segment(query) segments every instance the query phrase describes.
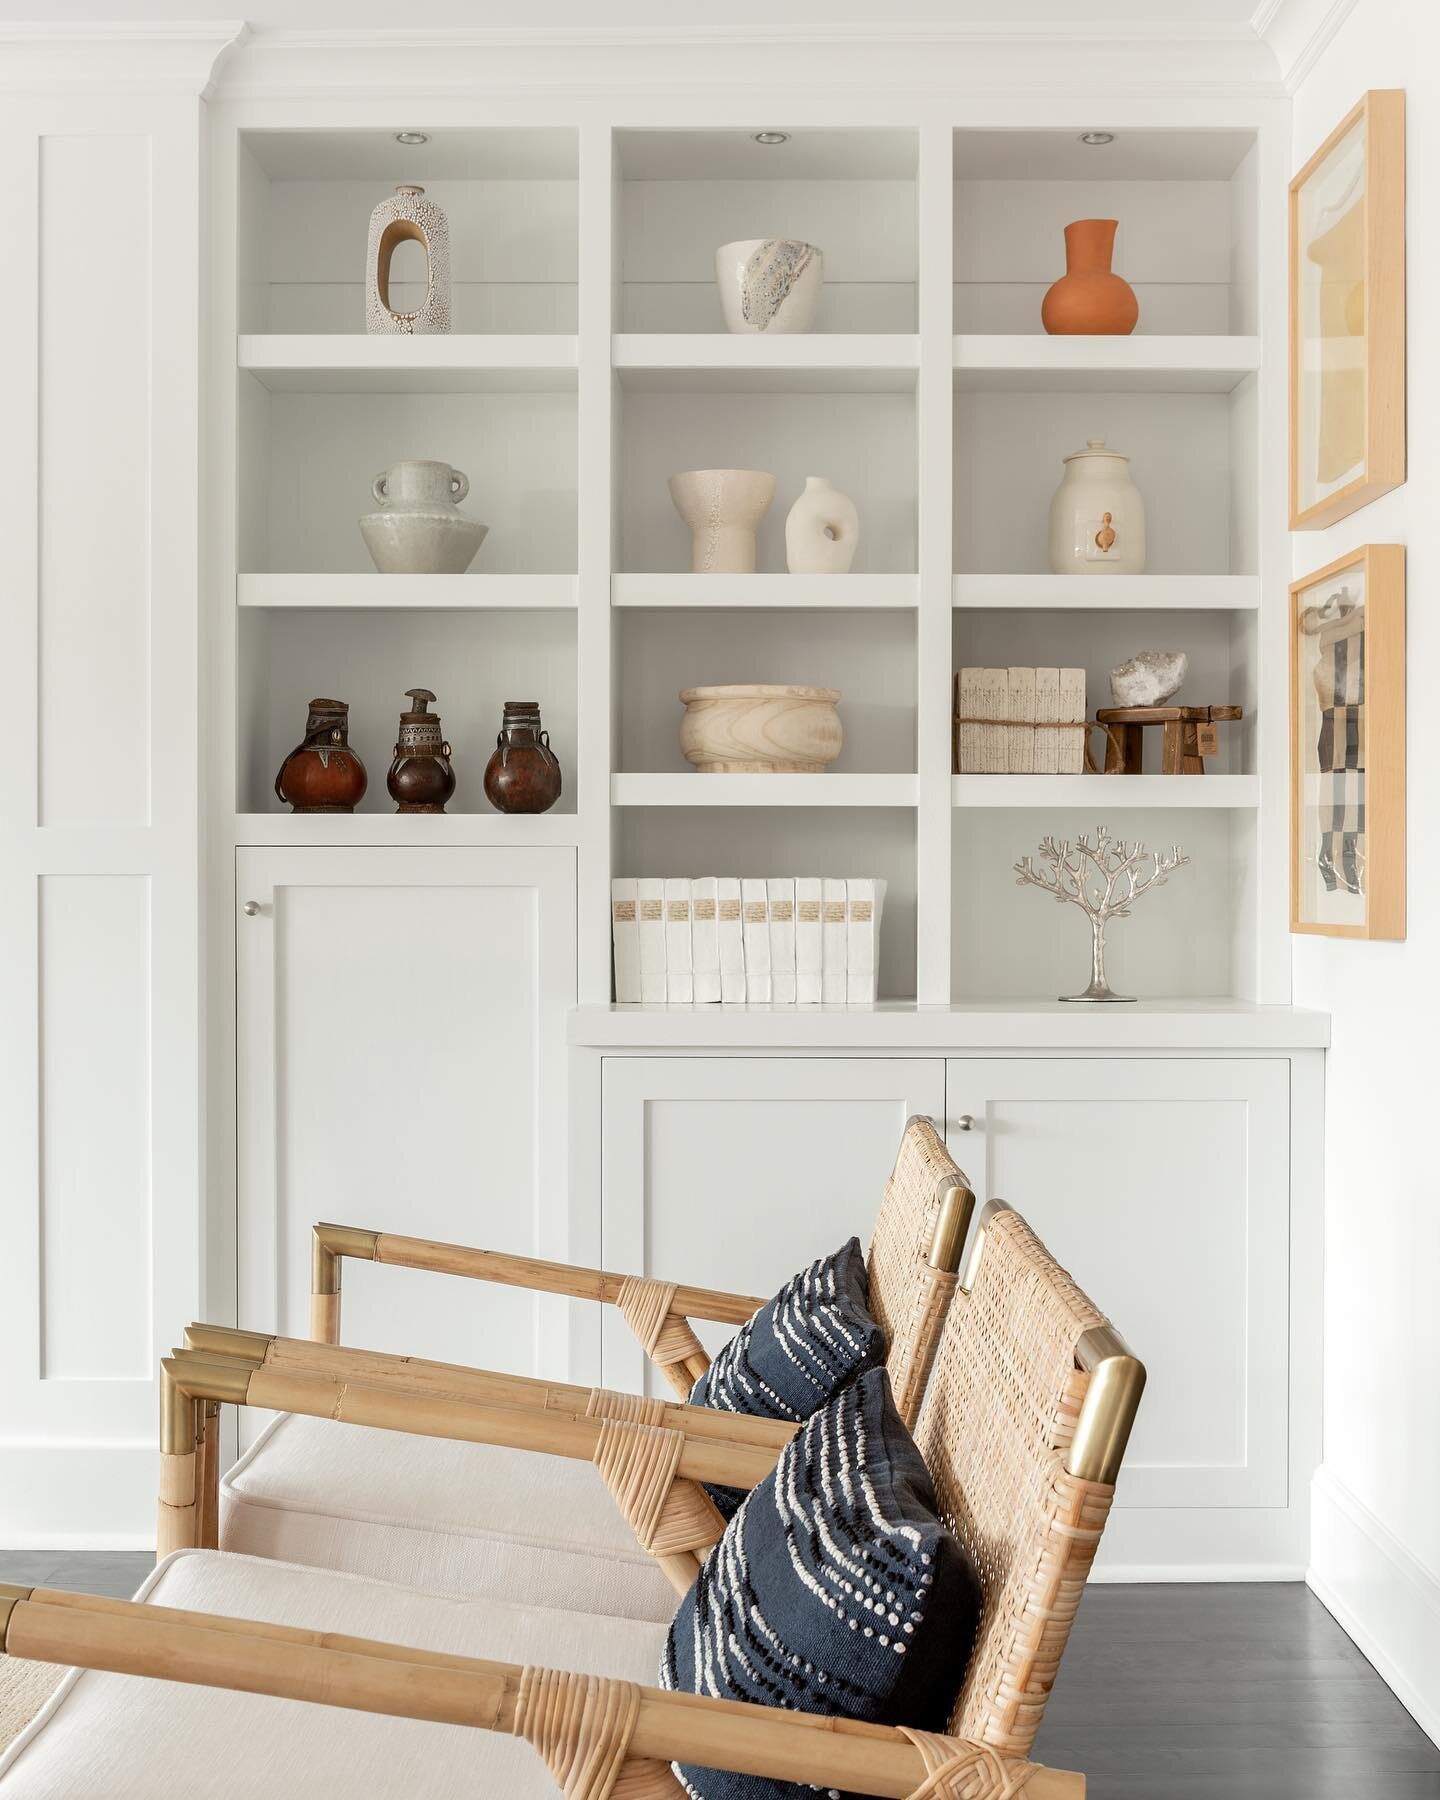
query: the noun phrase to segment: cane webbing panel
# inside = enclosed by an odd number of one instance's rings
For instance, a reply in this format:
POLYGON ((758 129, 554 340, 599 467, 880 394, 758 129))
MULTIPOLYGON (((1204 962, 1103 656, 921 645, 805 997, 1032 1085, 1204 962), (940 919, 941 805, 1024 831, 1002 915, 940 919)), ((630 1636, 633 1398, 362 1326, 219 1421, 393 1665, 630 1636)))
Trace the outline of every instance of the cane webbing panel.
POLYGON ((659 1556, 706 1549, 722 1536, 725 1521, 702 1488, 692 1481, 675 1479, 684 1440, 684 1433, 647 1423, 609 1418, 602 1421, 599 1439, 592 1459, 643 1549, 659 1556))
POLYGON ((703 1348, 683 1315, 671 1313, 677 1284, 637 1277, 624 1277, 617 1300, 618 1309, 652 1361, 661 1366, 684 1362, 693 1355, 707 1361, 703 1348))
POLYGON ((1084 1331, 1107 1322, 1014 1211, 999 1211, 987 1223, 982 1256, 970 1295, 956 1294, 915 1435, 934 1480, 940 1513, 975 1559, 983 1597, 980 1631, 949 1726, 954 1735, 1023 1758, 1031 1747, 1109 1510, 1114 1488, 1075 1479, 1063 1466, 1089 1379, 1075 1364, 1076 1345, 1084 1331))
POLYGON ((897 1408, 907 1425, 913 1426, 923 1397, 939 1337, 956 1284, 953 1274, 931 1268, 927 1259, 943 1193, 950 1185, 969 1186, 928 1119, 914 1118, 906 1126, 893 1172, 888 1181, 867 1256, 870 1312, 886 1333, 888 1370, 897 1408))
POLYGON ((640 1689, 636 1684, 557 1670, 523 1668, 517 1692, 514 1731, 534 1747, 554 1776, 567 1800, 671 1800, 682 1791, 669 1767, 661 1762, 627 1756, 640 1707, 640 1689))
POLYGON ((971 1745, 950 1737, 899 1727, 900 1732, 920 1750, 927 1772, 925 1782, 910 1795, 908 1800, 1013 1800, 1022 1795, 1037 1765, 1003 1757, 986 1747, 971 1745))

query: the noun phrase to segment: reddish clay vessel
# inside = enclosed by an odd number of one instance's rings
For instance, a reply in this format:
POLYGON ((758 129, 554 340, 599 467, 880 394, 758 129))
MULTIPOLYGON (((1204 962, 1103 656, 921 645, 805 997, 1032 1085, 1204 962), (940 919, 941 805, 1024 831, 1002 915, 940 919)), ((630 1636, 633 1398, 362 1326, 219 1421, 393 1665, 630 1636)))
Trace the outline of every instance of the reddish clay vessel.
POLYGON ((506 702, 496 748, 486 768, 483 783, 486 796, 500 812, 518 814, 541 813, 551 808, 562 792, 561 766, 549 745, 548 732, 542 729, 538 702, 506 702))
POLYGON ((322 698, 311 699, 304 740, 289 753, 275 779, 275 793, 297 813, 351 813, 365 794, 368 779, 362 760, 348 746, 348 703, 322 698))
POLYGON ((1110 269, 1118 221, 1103 219, 1074 221, 1065 228, 1067 273, 1047 291, 1042 304, 1042 322, 1047 334, 1127 335, 1134 330, 1139 314, 1138 300, 1129 284, 1110 269))
POLYGON ((405 691, 414 704, 411 710, 402 711, 392 764, 387 776, 387 788, 400 813, 444 814, 446 803, 454 794, 457 781, 451 763, 451 745, 444 739, 440 718, 427 709, 437 696, 425 688, 405 691))

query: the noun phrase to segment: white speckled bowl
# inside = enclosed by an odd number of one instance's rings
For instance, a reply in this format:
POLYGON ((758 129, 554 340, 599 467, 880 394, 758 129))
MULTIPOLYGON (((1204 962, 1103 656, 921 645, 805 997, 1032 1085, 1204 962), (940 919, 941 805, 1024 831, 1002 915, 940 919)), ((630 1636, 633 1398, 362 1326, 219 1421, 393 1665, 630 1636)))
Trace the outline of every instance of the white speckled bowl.
POLYGON ((739 240, 720 247, 716 253, 717 280, 725 326, 730 333, 779 335, 804 333, 812 330, 823 280, 823 255, 819 249, 798 239, 739 240))

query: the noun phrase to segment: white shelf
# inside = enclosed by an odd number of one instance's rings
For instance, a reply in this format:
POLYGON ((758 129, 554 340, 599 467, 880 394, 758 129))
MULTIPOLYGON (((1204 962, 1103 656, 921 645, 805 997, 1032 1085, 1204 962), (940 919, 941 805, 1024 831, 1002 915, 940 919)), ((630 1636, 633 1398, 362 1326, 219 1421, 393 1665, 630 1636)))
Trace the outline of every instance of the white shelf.
POLYGON ((1259 805, 1260 778, 1246 775, 1205 775, 1201 776, 1080 774, 1076 775, 972 774, 952 777, 952 806, 978 808, 1049 808, 1081 806, 1109 811, 1118 808, 1253 809, 1259 805))
POLYGON ((698 333, 616 334, 612 339, 612 363, 627 388, 735 392, 754 388, 767 392, 906 391, 914 389, 919 359, 919 338, 909 334, 825 333, 776 337, 698 333))
POLYGON ((612 606, 632 608, 717 609, 914 609, 918 603, 918 578, 914 575, 668 574, 616 574, 611 581, 612 606))
POLYGON ((340 334, 245 334, 238 337, 238 366, 273 391, 348 392, 562 391, 575 388, 578 356, 576 337, 567 334, 446 334, 430 336, 340 334))
POLYGON ((957 609, 1137 610, 1255 610, 1260 605, 1260 582, 1256 576, 1167 574, 1074 576, 1050 574, 975 574, 955 575, 952 602, 957 609))
POLYGON ((418 575, 279 573, 241 573, 237 579, 237 603, 243 608, 285 609, 488 610, 571 610, 577 605, 577 584, 575 575, 486 574, 418 575))
POLYGON ((1331 1039, 1329 1014, 1281 1005, 1264 1006, 1229 997, 1144 1000, 1122 1006, 1084 1006, 1022 999, 933 1005, 891 1000, 865 1005, 782 1006, 738 1004, 703 1006, 634 1004, 578 1007, 567 1015, 567 1038, 572 1045, 623 1048, 854 1048, 938 1050, 982 1047, 990 1049, 1172 1049, 1181 1051, 1326 1047, 1331 1039))
POLYGON ((235 814, 235 843, 239 846, 360 846, 575 846, 581 837, 578 814, 556 812, 529 816, 492 813, 449 813, 442 815, 375 813, 299 815, 279 812, 235 814))
POLYGON ((851 774, 703 774, 693 772, 616 774, 611 777, 611 803, 618 806, 679 807, 710 806, 818 807, 914 807, 918 797, 918 779, 915 775, 851 774))
POLYGON ((956 388, 1020 391, 1066 391, 1229 392, 1261 365, 1260 338, 1239 335, 1053 336, 1038 334, 965 334, 953 338, 956 388))

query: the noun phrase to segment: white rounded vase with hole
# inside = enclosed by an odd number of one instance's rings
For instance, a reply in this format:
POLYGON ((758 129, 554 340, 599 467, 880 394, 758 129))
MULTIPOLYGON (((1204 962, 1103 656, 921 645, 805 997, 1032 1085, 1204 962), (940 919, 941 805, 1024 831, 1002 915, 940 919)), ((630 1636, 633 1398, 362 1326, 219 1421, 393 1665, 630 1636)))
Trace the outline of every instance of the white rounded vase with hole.
POLYGON ((805 488, 787 515, 785 530, 787 567, 791 574, 844 574, 850 572, 858 543, 858 511, 853 501, 833 486, 826 477, 807 476, 805 488))
POLYGON ((369 334, 431 335, 448 333, 451 328, 450 245, 448 220, 440 206, 425 197, 423 187, 407 183, 396 188, 394 195, 380 202, 371 214, 367 247, 366 280, 366 329, 369 334), (393 306, 391 276, 394 253, 403 242, 419 242, 425 253, 425 288, 417 306, 406 310, 393 306))

